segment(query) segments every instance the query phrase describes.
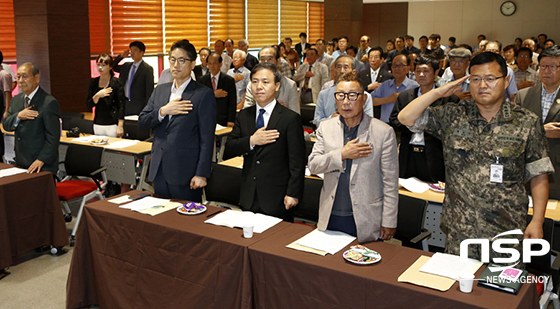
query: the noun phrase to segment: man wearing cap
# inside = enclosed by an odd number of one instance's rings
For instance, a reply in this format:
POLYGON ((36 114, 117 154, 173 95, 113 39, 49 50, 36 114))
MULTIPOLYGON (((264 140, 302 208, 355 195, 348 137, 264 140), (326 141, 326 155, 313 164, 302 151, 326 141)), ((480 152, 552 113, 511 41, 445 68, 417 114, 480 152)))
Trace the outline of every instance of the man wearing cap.
MULTIPOLYGON (((466 75, 469 67, 472 54, 468 49, 464 48, 456 48, 451 50, 448 54, 450 65, 449 69, 450 73, 444 73, 443 77, 437 82, 437 86, 440 87, 452 81, 458 80, 466 75)), ((471 98, 470 90, 469 79, 466 79, 460 86, 463 90, 455 94, 462 100, 471 98)))

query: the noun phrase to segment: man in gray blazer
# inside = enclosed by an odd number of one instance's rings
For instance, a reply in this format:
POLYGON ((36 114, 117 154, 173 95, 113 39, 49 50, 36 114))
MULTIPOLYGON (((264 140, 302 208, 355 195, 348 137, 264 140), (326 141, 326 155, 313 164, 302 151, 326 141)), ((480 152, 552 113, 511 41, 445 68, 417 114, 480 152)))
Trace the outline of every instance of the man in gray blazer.
POLYGON ((549 154, 555 170, 555 173, 549 175, 549 198, 556 199, 560 199, 560 90, 560 47, 553 46, 544 50, 539 56, 539 76, 541 81, 532 87, 520 90, 518 94, 515 98, 515 103, 524 107, 533 112, 540 117, 544 125, 549 147, 549 154))
POLYGON ((365 114, 362 109, 366 101, 363 86, 354 73, 348 73, 338 78, 335 95, 337 108, 340 115, 321 122, 317 132, 317 139, 309 158, 308 166, 312 174, 324 173, 324 183, 320 198, 318 228, 341 231, 358 237, 360 243, 379 240, 389 240, 396 231, 398 207, 398 160, 396 139, 394 131, 390 126, 365 114))

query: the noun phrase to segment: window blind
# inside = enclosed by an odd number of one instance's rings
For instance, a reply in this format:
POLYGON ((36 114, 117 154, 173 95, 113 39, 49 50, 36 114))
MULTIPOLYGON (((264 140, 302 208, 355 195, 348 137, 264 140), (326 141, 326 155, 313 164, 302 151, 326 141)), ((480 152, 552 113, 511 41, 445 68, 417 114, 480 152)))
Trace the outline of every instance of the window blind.
POLYGON ((89 20, 90 42, 90 51, 91 55, 97 55, 103 53, 111 54, 110 17, 109 1, 100 0, 89 0, 89 20))
POLYGON ((324 38, 324 3, 309 2, 309 22, 308 20, 309 25, 308 42, 315 43, 317 39, 324 38))
POLYGON ((190 1, 174 0, 165 0, 165 51, 168 52, 172 44, 178 40, 187 39, 193 44, 197 51, 201 48, 207 46, 208 40, 208 29, 207 10, 208 6, 206 0, 194 0, 190 1))
POLYGON ((219 39, 223 40, 230 39, 234 40, 234 47, 236 50, 238 40, 245 38, 245 9, 244 0, 210 0, 209 16, 210 24, 210 42, 213 48, 214 42, 219 39))
POLYGON ((251 48, 259 48, 268 45, 278 44, 278 1, 262 0, 247 0, 248 30, 248 38, 251 48))
POLYGON ((162 0, 111 0, 111 14, 113 49, 113 53, 119 54, 128 47, 131 42, 136 40, 141 41, 146 45, 146 53, 154 53, 163 51, 162 0))
POLYGON ((307 32, 307 2, 299 1, 293 1, 281 0, 281 38, 282 40, 287 37, 291 38, 293 43, 291 47, 295 47, 295 44, 299 43, 299 34, 302 32, 307 32))
POLYGON ((0 11, 0 50, 2 51, 4 59, 15 59, 16 57, 15 29, 14 23, 14 19, 13 0, 0 0, 0 8, 2 8, 0 11))

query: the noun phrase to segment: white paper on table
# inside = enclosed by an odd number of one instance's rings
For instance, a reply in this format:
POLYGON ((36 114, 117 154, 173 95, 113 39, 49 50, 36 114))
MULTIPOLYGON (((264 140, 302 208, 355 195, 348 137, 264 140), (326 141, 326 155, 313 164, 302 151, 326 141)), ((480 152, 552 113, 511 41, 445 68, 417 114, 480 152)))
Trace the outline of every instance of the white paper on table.
POLYGON ((117 198, 114 198, 107 201, 116 204, 120 204, 131 201, 131 200, 129 195, 125 195, 117 198))
POLYGON ((314 233, 313 237, 306 238, 306 239, 299 243, 300 245, 319 250, 325 251, 333 255, 344 248, 357 238, 342 232, 326 230, 327 231, 320 231, 316 229, 309 234, 314 233))
POLYGON ((115 149, 124 148, 138 144, 141 141, 137 140, 122 140, 124 141, 120 141, 112 143, 106 146, 103 147, 105 148, 113 148, 115 149))
POLYGON ((170 201, 170 199, 166 199, 151 197, 147 196, 147 197, 142 198, 131 203, 119 206, 119 208, 129 209, 139 211, 137 210, 142 210, 150 208, 170 201))
POLYGON ((243 226, 251 225, 254 226, 253 233, 261 233, 282 221, 282 219, 262 214, 258 214, 247 211, 243 211, 227 210, 224 212, 222 212, 203 222, 207 223, 222 226, 232 227, 230 228, 236 227, 243 228, 243 226))
POLYGON ((14 167, 10 168, 0 170, 0 177, 3 177, 10 176, 22 173, 24 173, 28 170, 25 169, 14 167))
POLYGON ((216 131, 221 130, 227 128, 227 127, 222 126, 218 124, 216 124, 215 132, 216 131))
POLYGON ((317 229, 313 231, 300 238, 293 242, 287 245, 286 247, 289 248, 301 251, 317 254, 323 256, 325 256, 328 252, 311 248, 310 247, 302 246, 301 243, 314 236, 314 235, 318 230, 317 229))
POLYGON ((416 177, 412 177, 407 179, 401 178, 399 178, 399 184, 409 191, 416 193, 422 193, 430 189, 427 183, 423 182, 417 178, 416 177))
POLYGON ((476 260, 469 258, 466 262, 461 262, 460 256, 442 253, 437 252, 433 255, 419 270, 422 272, 424 272, 449 278, 456 280, 459 280, 459 275, 463 273, 469 273, 474 274, 483 264, 476 260))
POLYGON ((108 138, 107 136, 91 135, 89 136, 84 136, 72 139, 73 142, 89 142, 94 139, 101 139, 108 138))

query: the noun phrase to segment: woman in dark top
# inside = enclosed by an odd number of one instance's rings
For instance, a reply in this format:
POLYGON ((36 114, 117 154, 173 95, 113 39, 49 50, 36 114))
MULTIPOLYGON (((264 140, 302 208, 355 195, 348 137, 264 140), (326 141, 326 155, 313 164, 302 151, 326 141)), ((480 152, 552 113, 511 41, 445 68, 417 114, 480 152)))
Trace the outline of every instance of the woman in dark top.
POLYGON ((113 59, 107 53, 102 53, 96 58, 97 66, 100 77, 92 78, 89 84, 87 106, 91 108, 95 107, 94 128, 95 135, 102 135, 112 137, 122 137, 123 133, 125 102, 124 87, 120 79, 114 77, 113 66, 113 59))

